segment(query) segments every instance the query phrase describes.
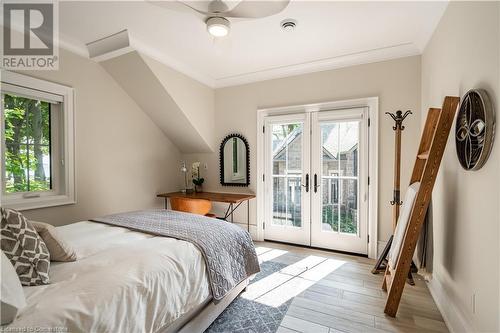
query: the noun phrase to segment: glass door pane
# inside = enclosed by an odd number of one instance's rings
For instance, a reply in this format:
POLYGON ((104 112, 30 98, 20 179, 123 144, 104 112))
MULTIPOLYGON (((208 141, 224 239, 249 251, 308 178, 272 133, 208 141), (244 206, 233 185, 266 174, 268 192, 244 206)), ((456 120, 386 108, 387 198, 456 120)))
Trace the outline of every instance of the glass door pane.
POLYGON ((301 191, 302 169, 303 123, 292 123, 290 124, 272 124, 271 129, 272 161, 272 197, 273 203, 272 224, 283 226, 298 227, 302 227, 302 195, 301 191))
POLYGON ((305 245, 310 245, 310 200, 311 192, 306 185, 310 170, 310 114, 293 114, 267 117, 265 121, 265 177, 264 181, 265 187, 265 214, 264 227, 265 239, 305 245))
POLYGON ((320 124, 320 130, 321 150, 320 154, 321 164, 322 212, 321 216, 322 222, 321 230, 325 232, 337 232, 353 234, 358 234, 358 176, 359 172, 358 167, 359 135, 359 121, 343 121, 339 122, 326 122, 320 124))

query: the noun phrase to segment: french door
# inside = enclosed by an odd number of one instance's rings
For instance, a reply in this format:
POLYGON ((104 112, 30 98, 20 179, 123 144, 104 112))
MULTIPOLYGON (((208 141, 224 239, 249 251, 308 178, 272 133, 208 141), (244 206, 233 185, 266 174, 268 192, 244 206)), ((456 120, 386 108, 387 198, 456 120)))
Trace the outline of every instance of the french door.
POLYGON ((311 180, 310 175, 310 156, 309 152, 310 140, 310 117, 306 114, 267 117, 265 123, 266 144, 265 151, 266 156, 265 179, 266 194, 265 207, 266 213, 265 238, 304 245, 310 245, 310 193, 311 180))
POLYGON ((265 118, 265 239, 364 254, 367 254, 368 170, 368 137, 367 108, 355 108, 351 109, 303 113, 290 115, 270 116, 265 118))

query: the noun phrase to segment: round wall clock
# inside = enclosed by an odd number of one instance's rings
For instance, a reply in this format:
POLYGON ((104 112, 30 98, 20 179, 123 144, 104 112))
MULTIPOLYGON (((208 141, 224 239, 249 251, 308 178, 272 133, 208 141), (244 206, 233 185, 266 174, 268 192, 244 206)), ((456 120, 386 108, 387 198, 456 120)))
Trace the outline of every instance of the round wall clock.
POLYGON ((455 134, 456 148, 458 158, 463 168, 467 170, 479 170, 486 162, 490 153, 493 143, 495 127, 495 118, 493 114, 493 109, 489 98, 485 90, 479 89, 472 89, 467 92, 462 99, 457 117, 455 134))

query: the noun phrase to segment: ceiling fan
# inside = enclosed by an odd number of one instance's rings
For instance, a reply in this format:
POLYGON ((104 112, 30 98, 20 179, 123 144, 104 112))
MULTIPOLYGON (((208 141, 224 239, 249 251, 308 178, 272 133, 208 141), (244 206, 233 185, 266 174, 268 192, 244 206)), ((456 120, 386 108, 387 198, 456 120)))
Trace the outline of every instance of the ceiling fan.
MULTIPOLYGON (((203 17, 207 26, 207 31, 214 37, 225 37, 229 32, 231 24, 228 18, 251 19, 261 18, 273 15, 282 12, 288 5, 291 0, 257 1, 230 1, 214 0, 210 1, 177 1, 203 17)), ((165 2, 154 2, 162 6, 165 2)))

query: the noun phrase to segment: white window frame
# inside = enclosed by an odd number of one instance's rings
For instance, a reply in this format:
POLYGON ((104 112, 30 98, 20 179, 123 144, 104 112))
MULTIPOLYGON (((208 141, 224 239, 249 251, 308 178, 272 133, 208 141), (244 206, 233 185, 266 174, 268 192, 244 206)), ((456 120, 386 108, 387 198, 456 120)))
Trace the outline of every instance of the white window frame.
MULTIPOLYGON (((14 89, 22 94, 23 90, 26 95, 33 90, 37 93, 31 98, 38 98, 59 101, 61 106, 59 117, 59 127, 53 129, 59 134, 57 140, 61 141, 61 145, 54 154, 58 160, 52 158, 51 162, 54 169, 58 171, 51 175, 52 183, 57 185, 51 191, 35 192, 36 196, 25 195, 27 193, 7 194, 3 193, 4 179, 3 168, 2 171, 2 186, 0 190, 0 205, 19 210, 25 210, 49 207, 72 204, 76 203, 75 174, 74 131, 74 92, 73 88, 9 71, 1 71, 2 94, 4 91, 4 86, 10 90, 14 89)), ((1 147, 0 151, 2 159, 2 169, 4 164, 4 153, 5 149, 4 132, 5 128, 4 123, 3 100, 0 115, 1 135, 1 147)), ((50 126, 54 126, 53 122, 50 126)))

